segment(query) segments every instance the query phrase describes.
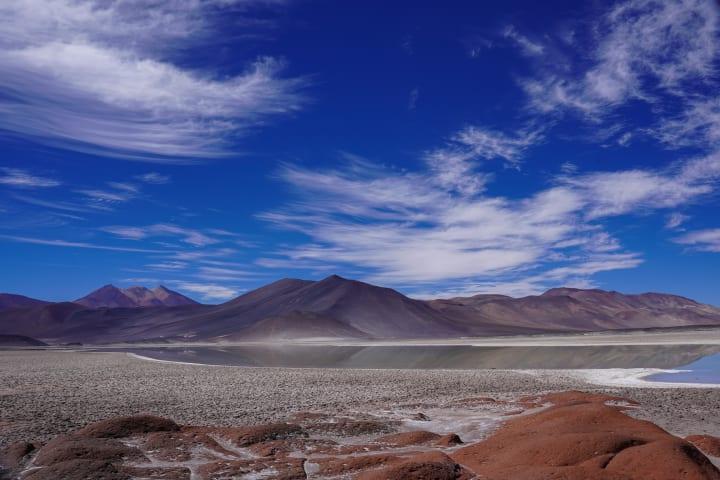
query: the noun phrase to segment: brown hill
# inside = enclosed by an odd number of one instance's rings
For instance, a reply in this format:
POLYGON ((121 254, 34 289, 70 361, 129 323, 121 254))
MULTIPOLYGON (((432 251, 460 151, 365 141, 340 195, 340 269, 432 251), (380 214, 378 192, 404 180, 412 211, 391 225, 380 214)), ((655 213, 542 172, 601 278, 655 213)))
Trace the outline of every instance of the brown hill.
POLYGON ((271 316, 284 315, 295 311, 321 314, 325 318, 332 318, 373 337, 380 338, 402 338, 410 332, 417 337, 463 334, 464 330, 422 301, 411 299, 394 290, 344 278, 334 275, 316 282, 310 282, 302 280, 285 279, 244 295, 217 307, 216 313, 223 318, 240 318, 247 325, 271 316))
POLYGON ((458 321, 468 325, 500 330, 507 328, 554 331, 596 331, 622 329, 632 329, 720 324, 720 309, 676 295, 653 293, 630 295, 594 289, 590 290, 560 288, 550 290, 541 295, 516 298, 493 295, 480 295, 472 297, 430 301, 433 307, 458 321))
POLYGON ((205 341, 314 338, 440 338, 537 333, 578 332, 665 327, 720 325, 720 309, 679 296, 655 293, 628 295, 600 290, 554 289, 541 295, 516 298, 499 295, 481 295, 440 300, 424 301, 409 298, 394 290, 334 276, 318 281, 284 279, 259 288, 221 305, 184 304, 173 306, 157 305, 157 300, 172 303, 177 297, 169 290, 135 288, 122 290, 107 285, 82 300, 86 305, 66 302, 0 311, 0 334, 28 335, 55 343, 70 342, 97 343, 156 340, 205 341), (94 307, 99 304, 108 304, 112 307, 94 307))
POLYGON ((35 307, 36 306, 46 305, 52 303, 36 299, 21 295, 5 293, 0 293, 0 310, 35 307))
POLYGON ((163 286, 159 286, 151 290, 142 286, 135 286, 123 289, 118 288, 113 285, 106 285, 73 302, 90 308, 100 308, 104 307, 111 308, 123 307, 127 308, 148 307, 189 305, 198 304, 195 301, 177 292, 170 290, 163 286))
POLYGON ((344 338, 366 338, 367 334, 331 317, 312 312, 293 311, 284 315, 269 317, 259 321, 235 334, 224 336, 222 340, 240 339, 245 340, 280 340, 303 339, 344 338))

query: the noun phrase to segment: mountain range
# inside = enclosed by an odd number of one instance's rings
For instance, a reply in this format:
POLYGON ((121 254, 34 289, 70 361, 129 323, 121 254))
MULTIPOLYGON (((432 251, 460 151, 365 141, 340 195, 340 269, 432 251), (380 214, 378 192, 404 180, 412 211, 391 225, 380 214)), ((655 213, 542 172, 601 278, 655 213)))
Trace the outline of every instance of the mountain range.
POLYGON ((121 289, 112 285, 106 285, 73 302, 91 308, 101 308, 105 307, 110 308, 123 307, 130 308, 164 306, 176 306, 198 304, 195 301, 177 292, 168 289, 161 285, 151 289, 141 286, 133 286, 125 289, 121 289))
POLYGON ((76 301, 52 303, 9 294, 0 294, 0 334, 32 336, 49 343, 85 342, 90 343, 153 341, 211 341, 286 340, 316 338, 397 339, 406 338, 451 338, 477 336, 596 331, 668 327, 720 325, 720 309, 679 296, 655 293, 632 295, 595 289, 556 288, 539 295, 516 298, 500 295, 481 295, 424 301, 410 298, 394 290, 333 275, 320 281, 283 279, 252 291, 220 305, 203 305, 161 286, 151 290, 143 287, 119 288, 107 285, 76 301))

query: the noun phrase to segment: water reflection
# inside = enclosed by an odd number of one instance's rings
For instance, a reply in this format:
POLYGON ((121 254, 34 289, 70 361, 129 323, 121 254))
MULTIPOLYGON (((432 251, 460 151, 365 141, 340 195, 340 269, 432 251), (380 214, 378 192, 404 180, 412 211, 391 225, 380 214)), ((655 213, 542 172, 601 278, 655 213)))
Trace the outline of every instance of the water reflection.
POLYGON ((267 367, 413 369, 572 369, 598 368, 674 368, 694 362, 704 357, 720 353, 720 345, 654 345, 522 347, 432 346, 340 346, 318 345, 248 345, 244 346, 210 347, 160 347, 125 349, 127 351, 154 359, 205 364, 267 367))
POLYGON ((657 374, 647 377, 648 380, 663 382, 684 383, 720 384, 720 354, 715 354, 700 359, 689 364, 678 367, 679 372, 673 373, 665 373, 657 374))

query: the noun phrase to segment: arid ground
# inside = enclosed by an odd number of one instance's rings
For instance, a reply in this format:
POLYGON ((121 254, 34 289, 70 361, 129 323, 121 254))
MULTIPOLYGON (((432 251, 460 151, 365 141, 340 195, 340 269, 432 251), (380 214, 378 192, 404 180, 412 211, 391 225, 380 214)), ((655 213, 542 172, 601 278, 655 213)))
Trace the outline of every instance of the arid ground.
POLYGON ((379 422, 384 425, 349 443, 370 442, 369 433, 376 437, 421 428, 441 436, 447 433, 457 433, 464 442, 471 443, 492 434, 503 422, 527 408, 521 399, 559 391, 578 390, 620 397, 639 403, 625 413, 633 417, 649 420, 676 436, 701 435, 720 436, 720 388, 611 388, 586 383, 571 371, 445 370, 376 370, 257 368, 187 365, 146 361, 118 352, 82 352, 42 350, 18 350, 0 352, 0 441, 4 447, 19 441, 40 445, 57 436, 75 431, 90 423, 115 417, 145 414, 171 419, 181 425, 223 427, 232 427, 289 422, 294 425, 310 413, 327 417, 379 422), (412 424, 417 413, 428 417, 430 423, 412 424))

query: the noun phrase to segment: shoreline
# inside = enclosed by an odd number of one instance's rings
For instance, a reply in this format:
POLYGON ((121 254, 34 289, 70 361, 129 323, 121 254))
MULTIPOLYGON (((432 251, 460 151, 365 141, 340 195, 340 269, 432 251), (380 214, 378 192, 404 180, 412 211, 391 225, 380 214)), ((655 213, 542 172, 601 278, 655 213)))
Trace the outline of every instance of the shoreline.
MULTIPOLYGON (((522 373, 548 375, 552 372, 558 372, 575 377, 597 387, 662 388, 670 389, 699 388, 715 389, 720 388, 720 384, 706 383, 667 382, 648 380, 646 378, 659 373, 681 373, 689 370, 649 368, 610 368, 608 369, 507 369, 507 371, 522 373)), ((317 369, 313 367, 280 367, 231 365, 189 362, 159 359, 126 351, 128 356, 142 361, 182 365, 225 368, 230 367, 260 369, 273 369, 278 368, 302 370, 317 369)), ((325 369, 336 370, 357 370, 361 371, 386 370, 431 370, 452 372, 456 369, 397 369, 325 367, 325 369)))
POLYGON ((514 336, 472 337, 429 339, 390 339, 378 340, 321 338, 288 340, 284 339, 274 340, 199 342, 151 342, 135 343, 89 344, 85 346, 99 349, 116 348, 205 347, 260 346, 359 346, 465 346, 488 347, 500 346, 515 347, 592 346, 671 345, 720 345, 720 327, 690 328, 681 329, 613 331, 558 334, 518 335, 514 336))
POLYGON ((558 391, 579 390, 631 397, 643 405, 632 415, 649 420, 678 435, 699 434, 720 435, 720 420, 717 416, 717 406, 720 402, 720 389, 697 386, 686 388, 659 386, 594 385, 571 371, 454 370, 296 369, 272 367, 238 368, 144 360, 119 352, 19 350, 0 352, 0 442, 23 440, 44 440, 111 416, 149 413, 175 419, 182 424, 232 426, 282 421, 302 411, 349 412, 374 412, 414 405, 418 408, 441 408, 463 399, 487 396, 501 400, 558 391))

